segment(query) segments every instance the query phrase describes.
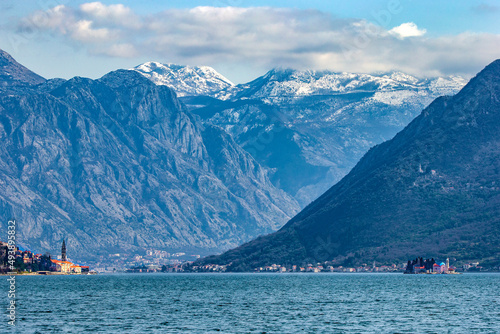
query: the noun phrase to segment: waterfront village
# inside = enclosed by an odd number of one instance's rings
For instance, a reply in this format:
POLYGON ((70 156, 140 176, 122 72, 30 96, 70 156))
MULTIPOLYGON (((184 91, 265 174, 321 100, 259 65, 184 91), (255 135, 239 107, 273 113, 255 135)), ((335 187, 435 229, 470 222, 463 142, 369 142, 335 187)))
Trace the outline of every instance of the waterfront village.
POLYGON ((170 252, 162 250, 147 249, 144 254, 130 254, 122 253, 110 254, 106 256, 100 255, 93 264, 96 271, 104 273, 117 272, 183 272, 185 266, 191 263, 202 256, 198 254, 187 254, 184 252, 170 252))
MULTIPOLYGON (((193 264, 195 260, 201 257, 200 255, 181 252, 171 252, 149 249, 143 255, 117 254, 110 254, 106 256, 99 256, 93 264, 96 271, 103 273, 119 272, 136 273, 156 273, 160 272, 173 273, 191 273, 202 272, 209 273, 211 272, 220 273, 228 271, 227 265, 208 264, 200 266, 193 264)), ((275 264, 262 267, 254 268, 253 272, 260 273, 284 273, 288 272, 307 273, 335 272, 337 273, 382 272, 405 272, 407 268, 407 263, 389 264, 376 263, 364 264, 357 266, 351 266, 341 265, 332 261, 327 261, 322 263, 295 265, 285 265, 275 264)), ((451 268, 456 272, 475 271, 483 271, 487 269, 480 266, 478 262, 474 262, 451 268)), ((419 266, 414 266, 415 271, 420 272, 419 266)))
POLYGON ((9 248, 9 244, 0 241, 0 273, 36 274, 41 275, 66 274, 95 274, 95 271, 90 271, 89 266, 75 264, 68 260, 66 253, 66 245, 63 239, 61 250, 61 255, 60 259, 53 259, 50 254, 37 254, 28 250, 21 250, 20 248, 13 246, 9 248))
MULTIPOLYGON (((460 274, 455 266, 450 266, 449 258, 446 259, 446 263, 442 262, 439 264, 433 259, 424 259, 420 257, 413 260, 409 260, 407 264, 405 269, 404 274, 460 274)), ((470 265, 468 265, 470 269, 470 265)))
MULTIPOLYGON (((375 272, 379 273, 398 272, 409 273, 407 263, 384 265, 377 265, 375 261, 371 265, 363 264, 359 266, 348 267, 344 266, 336 266, 331 262, 328 261, 323 263, 309 264, 301 266, 295 265, 288 266, 275 264, 268 266, 255 268, 252 272, 261 273, 320 273, 324 272, 345 273, 364 273, 375 272)), ((163 265, 162 267, 150 266, 143 264, 132 267, 126 270, 126 272, 133 273, 156 272, 227 272, 227 265, 208 264, 200 266, 194 265, 192 261, 185 261, 187 262, 170 265, 163 265)), ((455 267, 449 265, 449 261, 447 258, 447 263, 442 263, 433 267, 435 273, 443 273, 448 274, 469 271, 480 271, 483 269, 478 262, 464 264, 463 266, 455 267)), ((425 265, 419 266, 419 263, 414 263, 412 267, 413 273, 424 273, 425 265)))
MULTIPOLYGON (((255 268, 253 272, 279 272, 283 273, 290 272, 299 272, 316 273, 327 272, 346 273, 389 272, 400 272, 409 273, 407 263, 384 265, 377 266, 375 261, 371 265, 363 264, 359 266, 348 267, 344 266, 336 266, 332 263, 327 261, 323 263, 317 263, 316 265, 310 264, 303 266, 292 265, 288 266, 274 264, 270 266, 255 268)), ((434 273, 439 273, 448 274, 469 271, 481 271, 482 268, 478 262, 464 264, 462 267, 454 267, 449 265, 449 259, 444 263, 433 265, 434 273)), ((203 266, 194 266, 188 267, 188 271, 203 272, 222 272, 226 271, 226 266, 214 265, 205 265, 203 266)), ((413 264, 411 268, 412 273, 432 273, 432 271, 426 271, 425 263, 420 266, 420 262, 416 262, 408 261, 413 264)), ((422 257, 416 260, 420 260, 424 263, 422 257)))
MULTIPOLYGON (((36 254, 30 251, 15 248, 15 258, 14 267, 17 272, 36 274, 87 274, 120 272, 133 273, 146 273, 165 272, 169 273, 210 272, 227 272, 227 265, 208 264, 200 266, 194 265, 194 260, 199 259, 201 255, 193 255, 182 252, 171 253, 161 250, 147 250, 143 255, 113 254, 98 257, 91 263, 94 270, 90 270, 88 265, 78 265, 68 260, 66 245, 63 240, 61 251, 61 255, 54 259, 48 254, 36 254)), ((478 262, 468 263, 458 267, 450 266, 449 261, 438 263, 433 259, 427 260, 418 258, 406 263, 391 264, 387 265, 374 262, 370 264, 362 264, 358 266, 346 266, 339 265, 332 261, 312 264, 292 265, 285 265, 275 264, 262 267, 254 268, 253 272, 260 273, 285 273, 289 272, 304 273, 318 273, 325 272, 348 273, 387 272, 399 272, 420 274, 425 273, 453 273, 469 271, 484 271, 478 262)), ((0 273, 6 273, 12 271, 8 264, 8 244, 0 241, 0 273)))

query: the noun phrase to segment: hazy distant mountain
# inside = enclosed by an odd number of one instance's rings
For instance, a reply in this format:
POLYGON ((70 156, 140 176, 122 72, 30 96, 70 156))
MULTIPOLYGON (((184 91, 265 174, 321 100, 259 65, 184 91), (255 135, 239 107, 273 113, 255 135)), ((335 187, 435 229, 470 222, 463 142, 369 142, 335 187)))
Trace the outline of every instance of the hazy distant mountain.
POLYGON ((210 67, 206 66, 197 67, 185 66, 170 64, 164 64, 156 62, 148 62, 134 68, 132 68, 150 79, 157 84, 162 85, 166 85, 174 89, 178 96, 206 95, 211 96, 234 85, 233 83, 210 67))
MULTIPOLYGON (((108 74, 98 80, 76 77, 69 80, 50 80, 36 86, 15 87, 6 81, 0 90, 0 209, 3 226, 12 216, 18 220, 18 241, 20 245, 40 252, 50 250, 57 252, 61 239, 66 238, 69 247, 81 258, 96 254, 136 252, 146 249, 217 251, 233 247, 258 235, 276 230, 299 210, 295 200, 271 184, 265 170, 221 129, 208 125, 204 126, 180 104, 172 90, 166 86, 156 85, 135 71, 119 70, 108 74)), ((12 73, 13 77, 25 77, 26 70, 21 69, 21 73, 12 73)), ((13 68, 18 64, 12 61, 8 68, 13 68)))
POLYGON ((291 194, 304 206, 312 201, 347 174, 355 164, 369 148, 392 137, 418 115, 437 96, 455 94, 467 81, 460 77, 421 79, 398 72, 376 75, 331 72, 327 71, 299 71, 287 69, 276 69, 249 83, 228 88, 215 95, 220 99, 205 97, 186 97, 182 99, 193 112, 201 116, 206 124, 212 124, 222 127, 263 165, 275 171, 271 177, 274 184, 291 194))
POLYGON ((485 264, 500 264, 500 68, 500 59, 488 66, 474 78, 455 96, 438 98, 402 131, 391 140, 377 146, 369 151, 347 176, 302 211, 277 232, 257 239, 217 257, 207 258, 203 262, 232 263, 232 270, 246 270, 273 263, 286 264, 332 260, 340 264, 368 263, 373 260, 382 261, 404 260, 418 256, 450 257, 459 260, 478 260, 485 264))

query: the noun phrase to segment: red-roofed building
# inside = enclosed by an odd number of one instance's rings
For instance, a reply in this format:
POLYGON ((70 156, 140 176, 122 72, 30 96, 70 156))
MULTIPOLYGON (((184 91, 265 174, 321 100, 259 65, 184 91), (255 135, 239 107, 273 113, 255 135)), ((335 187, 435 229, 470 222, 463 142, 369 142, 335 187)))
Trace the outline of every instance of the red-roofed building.
POLYGON ((71 271, 71 267, 75 265, 74 264, 70 262, 66 261, 54 260, 52 258, 52 260, 54 271, 66 273, 70 273, 71 271))
POLYGON ((82 271, 82 270, 81 266, 77 265, 73 265, 70 267, 70 271, 73 273, 81 273, 82 271))

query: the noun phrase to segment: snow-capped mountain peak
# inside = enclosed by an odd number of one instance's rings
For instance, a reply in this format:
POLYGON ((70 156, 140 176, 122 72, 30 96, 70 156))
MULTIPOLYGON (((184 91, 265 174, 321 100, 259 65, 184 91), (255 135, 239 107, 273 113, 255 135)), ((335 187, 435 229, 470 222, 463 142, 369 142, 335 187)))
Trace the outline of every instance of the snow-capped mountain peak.
POLYGON ((209 66, 187 66, 172 64, 165 64, 157 62, 148 62, 131 69, 137 71, 157 84, 170 86, 174 89, 178 96, 183 96, 206 95, 210 96, 222 90, 235 86, 232 82, 209 66))
POLYGON ((308 70, 298 70, 279 68, 267 72, 264 76, 246 84, 230 87, 216 96, 223 99, 235 99, 244 97, 254 99, 264 99, 272 103, 277 99, 280 101, 314 95, 334 95, 358 92, 371 93, 391 92, 404 90, 417 91, 429 91, 443 95, 454 93, 466 84, 467 80, 457 76, 429 78, 420 78, 401 72, 392 72, 380 74, 370 74, 308 70))

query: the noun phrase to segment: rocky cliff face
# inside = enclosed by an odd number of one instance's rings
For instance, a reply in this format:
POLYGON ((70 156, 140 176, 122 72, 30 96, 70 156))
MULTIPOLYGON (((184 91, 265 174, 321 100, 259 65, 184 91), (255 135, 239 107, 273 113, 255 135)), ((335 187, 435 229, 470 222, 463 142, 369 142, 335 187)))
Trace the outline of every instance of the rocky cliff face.
POLYGON ((174 92, 166 86, 156 85, 135 71, 114 71, 97 80, 76 77, 69 80, 51 80, 35 85, 33 79, 27 79, 22 87, 16 87, 5 81, 0 96, 0 206, 4 225, 11 216, 18 220, 18 240, 20 245, 38 251, 57 251, 61 239, 66 238, 70 248, 82 258, 106 253, 137 252, 147 249, 217 251, 233 247, 258 235, 276 230, 299 209, 296 201, 272 185, 265 170, 221 129, 210 125, 204 126, 180 104, 174 92))
POLYGON ((500 177, 500 59, 488 66, 474 78, 455 96, 438 98, 402 131, 392 139, 371 149, 352 170, 349 174, 291 220, 278 232, 255 240, 220 256, 206 259, 202 262, 232 263, 232 270, 247 270, 259 266, 275 263, 283 264, 324 261, 328 260, 340 263, 368 263, 373 260, 384 261, 405 260, 419 255, 455 258, 459 260, 478 260, 485 264, 500 265, 500 188, 498 184, 500 177))

